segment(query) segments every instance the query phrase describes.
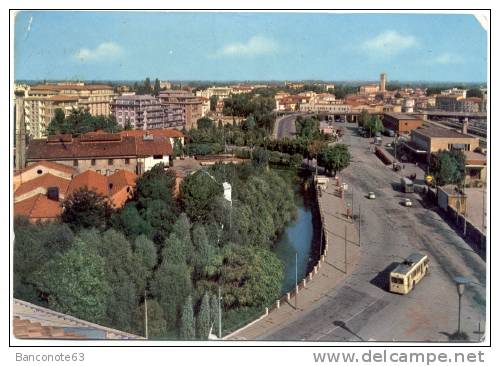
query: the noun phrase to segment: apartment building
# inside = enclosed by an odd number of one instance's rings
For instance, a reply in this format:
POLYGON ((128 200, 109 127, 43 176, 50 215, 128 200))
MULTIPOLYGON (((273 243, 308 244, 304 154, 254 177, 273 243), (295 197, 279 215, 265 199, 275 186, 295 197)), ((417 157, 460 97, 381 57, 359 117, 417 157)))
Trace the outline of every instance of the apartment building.
POLYGON ((111 111, 117 122, 122 127, 129 126, 134 129, 139 129, 164 128, 165 116, 164 110, 160 102, 160 100, 150 95, 140 95, 130 94, 117 97, 111 104, 111 111))
POLYGON ((203 106, 203 101, 198 97, 188 91, 180 90, 169 90, 160 92, 159 99, 163 108, 178 108, 182 110, 182 124, 187 129, 196 128, 196 124, 198 119, 202 118, 203 106))

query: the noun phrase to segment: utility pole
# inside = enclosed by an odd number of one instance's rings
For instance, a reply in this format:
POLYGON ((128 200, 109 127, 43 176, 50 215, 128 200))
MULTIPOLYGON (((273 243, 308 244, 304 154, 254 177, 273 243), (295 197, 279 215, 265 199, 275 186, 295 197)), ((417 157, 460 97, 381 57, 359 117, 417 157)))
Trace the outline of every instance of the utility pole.
POLYGON ((298 254, 296 251, 295 256, 295 308, 297 311, 298 307, 298 284, 297 286, 298 280, 298 254))
POLYGON ((145 338, 148 339, 148 322, 147 305, 147 299, 146 290, 144 290, 144 300, 145 310, 144 314, 145 318, 145 338))
POLYGON ((218 321, 219 325, 218 327, 218 331, 219 339, 222 339, 221 333, 222 335, 221 328, 221 289, 219 285, 218 290, 218 314, 219 312, 218 321))
POLYGON ((359 247, 361 247, 361 205, 359 205, 359 209, 358 226, 358 235, 359 247))
POLYGON ((345 271, 345 275, 347 272, 347 225, 345 225, 345 248, 344 253, 345 271))

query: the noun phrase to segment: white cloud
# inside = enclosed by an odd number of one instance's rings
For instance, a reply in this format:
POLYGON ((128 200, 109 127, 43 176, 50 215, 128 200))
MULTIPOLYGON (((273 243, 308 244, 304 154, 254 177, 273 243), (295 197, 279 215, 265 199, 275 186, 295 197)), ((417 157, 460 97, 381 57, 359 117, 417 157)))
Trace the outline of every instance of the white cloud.
POLYGON ((251 37, 247 42, 240 42, 228 44, 223 47, 224 48, 218 50, 215 54, 215 56, 252 56, 266 54, 271 54, 277 52, 279 48, 278 44, 273 40, 259 35, 251 37))
POLYGON ((447 65, 450 64, 460 64, 464 62, 464 60, 461 56, 454 54, 446 52, 440 54, 435 57, 430 59, 431 63, 447 65))
POLYGON ((367 51, 376 56, 393 55, 405 50, 418 46, 418 41, 413 35, 404 35, 392 30, 387 30, 372 38, 367 40, 361 44, 361 48, 365 51, 367 51))
POLYGON ((75 58, 80 61, 92 61, 109 60, 114 59, 120 56, 123 52, 122 48, 118 44, 111 42, 100 43, 95 49, 82 48, 77 51, 74 55, 75 58))

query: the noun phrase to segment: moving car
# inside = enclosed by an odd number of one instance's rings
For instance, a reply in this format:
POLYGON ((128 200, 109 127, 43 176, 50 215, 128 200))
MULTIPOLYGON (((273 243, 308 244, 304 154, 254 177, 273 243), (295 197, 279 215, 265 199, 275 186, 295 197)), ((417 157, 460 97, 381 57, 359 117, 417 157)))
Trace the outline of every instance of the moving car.
POLYGON ((368 198, 371 199, 375 199, 376 197, 374 192, 369 192, 368 194, 368 198))
POLYGON ((403 205, 406 207, 412 207, 412 202, 409 198, 405 198, 403 201, 403 205))

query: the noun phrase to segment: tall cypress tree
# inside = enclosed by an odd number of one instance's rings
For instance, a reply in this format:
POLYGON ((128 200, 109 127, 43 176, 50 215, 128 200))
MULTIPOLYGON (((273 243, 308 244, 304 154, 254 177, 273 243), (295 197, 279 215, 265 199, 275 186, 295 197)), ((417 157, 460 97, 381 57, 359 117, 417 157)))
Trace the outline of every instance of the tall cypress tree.
POLYGON ((198 314, 196 324, 197 338, 201 340, 207 340, 210 329, 210 316, 211 310, 210 312, 209 296, 207 292, 205 292, 204 296, 203 296, 198 314))
POLYGON ((182 312, 181 318, 180 337, 181 340, 195 340, 195 323, 192 304, 192 300, 191 295, 189 295, 184 305, 182 312))

